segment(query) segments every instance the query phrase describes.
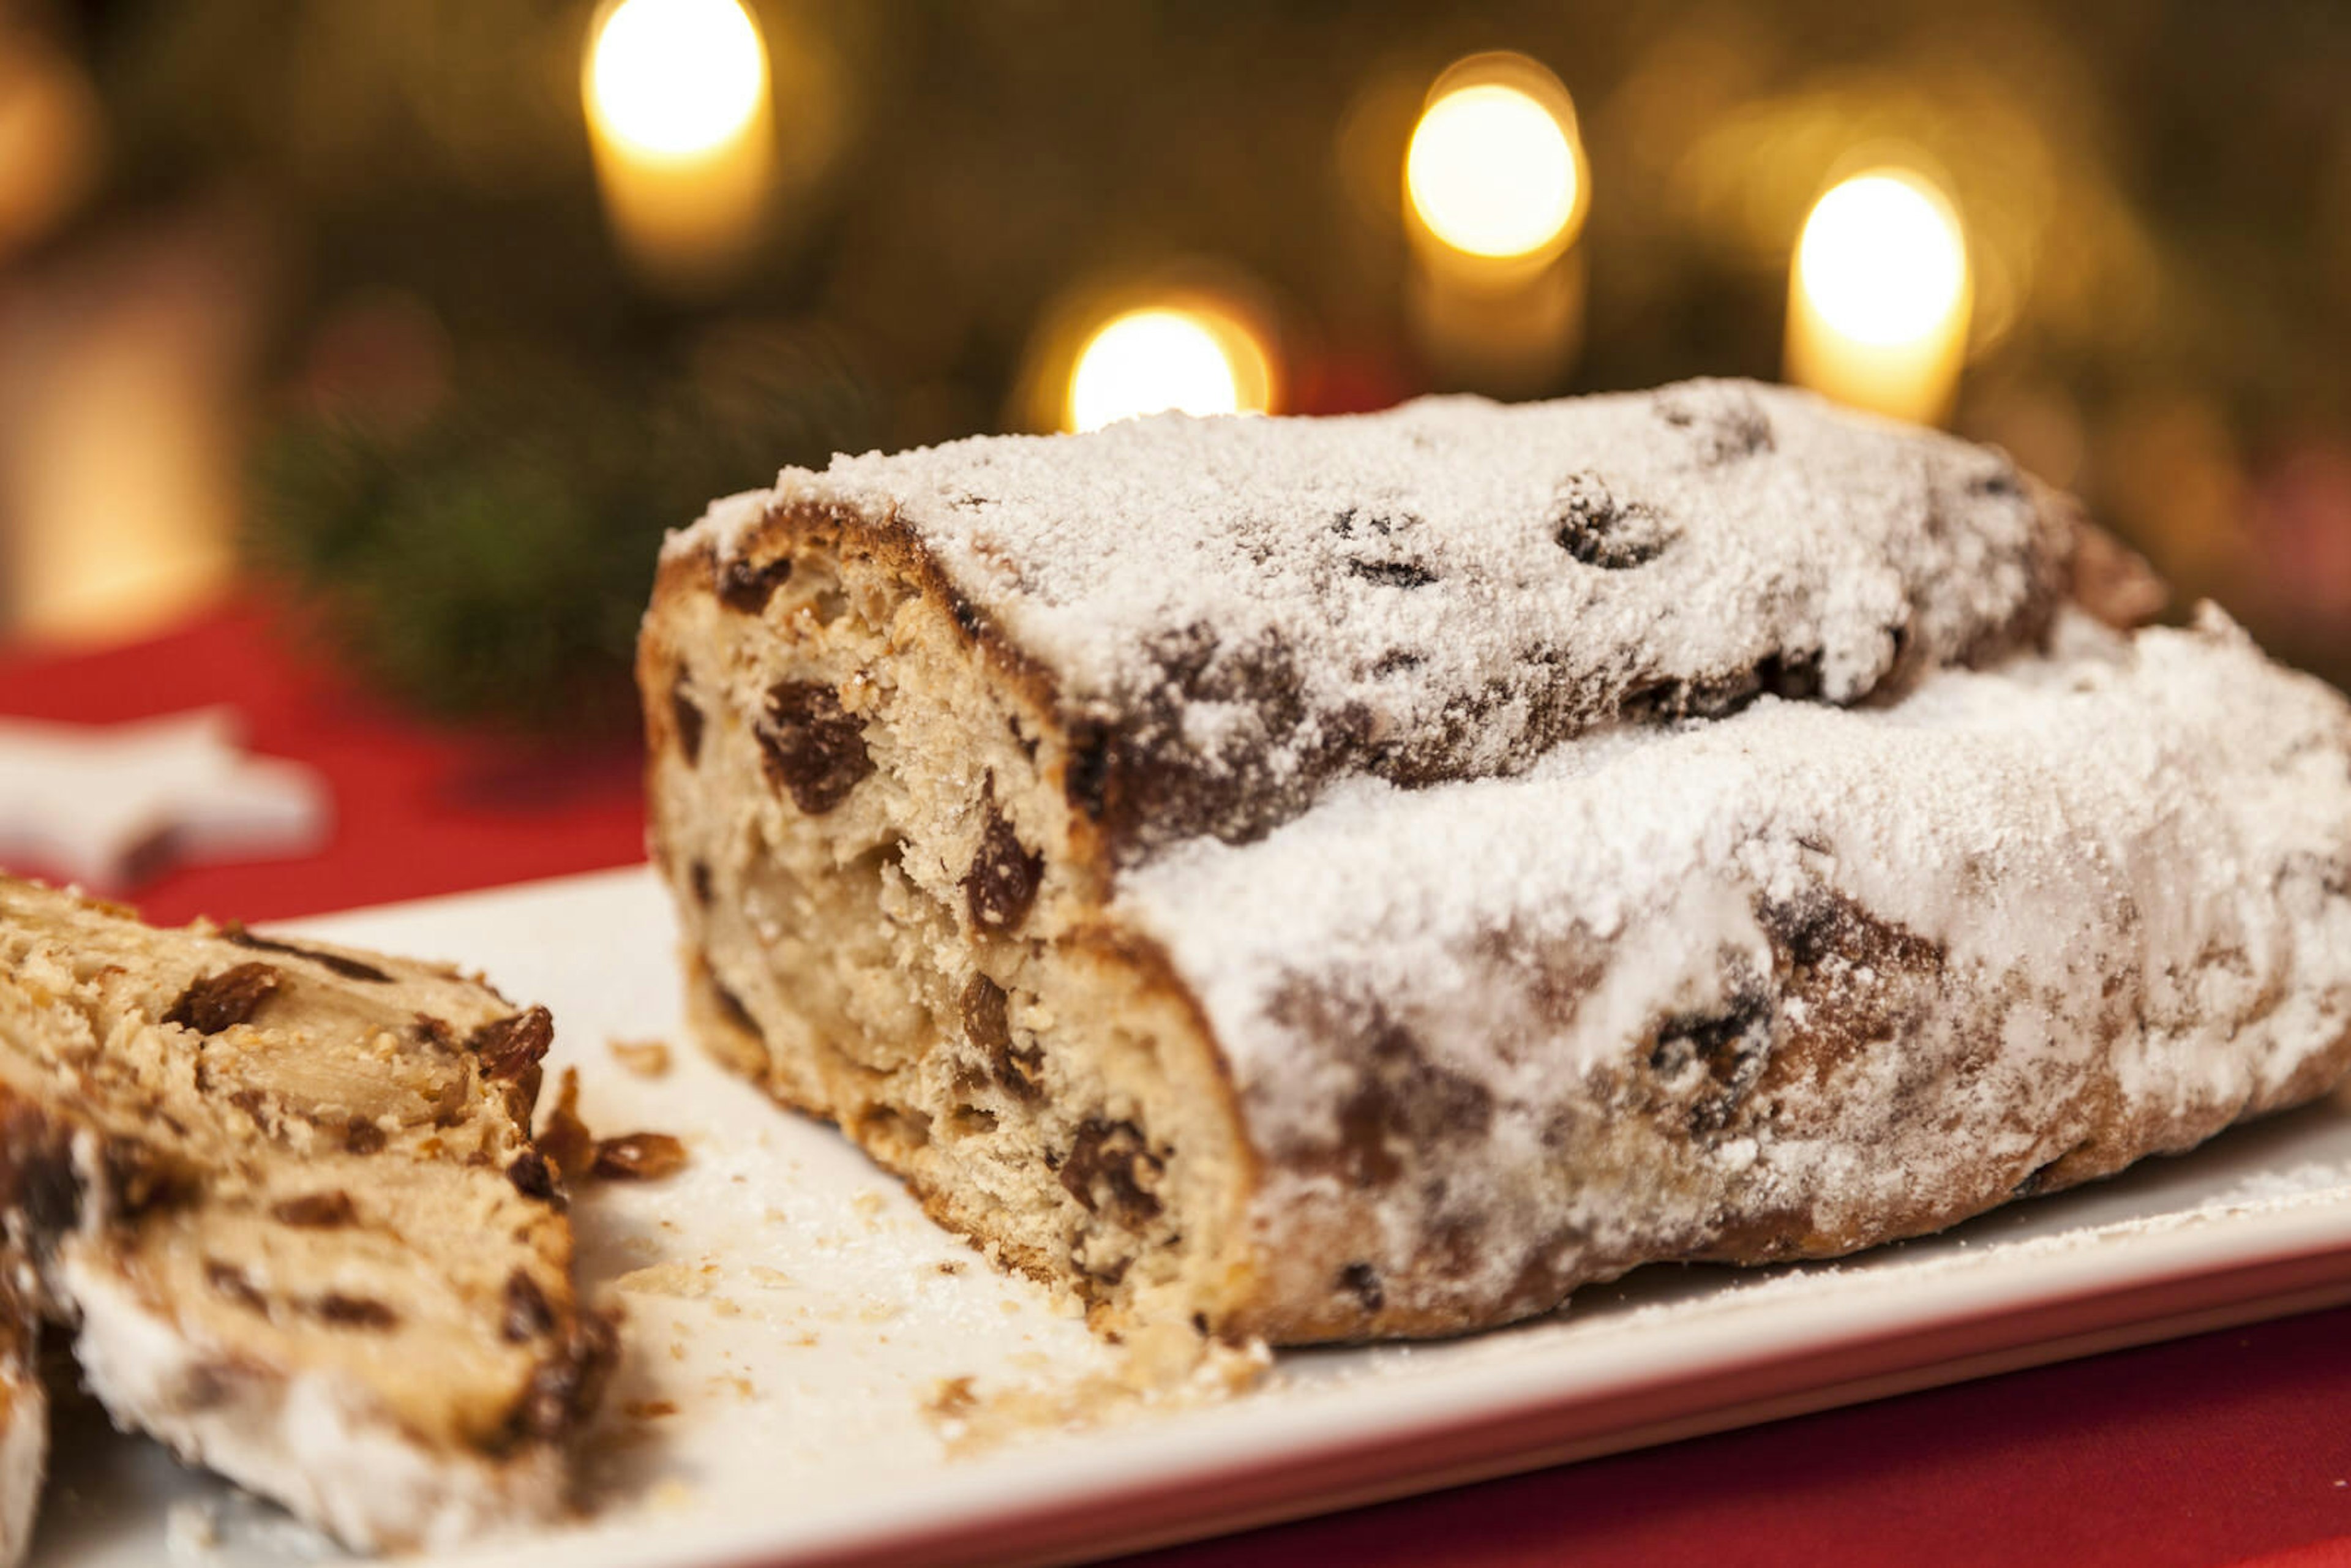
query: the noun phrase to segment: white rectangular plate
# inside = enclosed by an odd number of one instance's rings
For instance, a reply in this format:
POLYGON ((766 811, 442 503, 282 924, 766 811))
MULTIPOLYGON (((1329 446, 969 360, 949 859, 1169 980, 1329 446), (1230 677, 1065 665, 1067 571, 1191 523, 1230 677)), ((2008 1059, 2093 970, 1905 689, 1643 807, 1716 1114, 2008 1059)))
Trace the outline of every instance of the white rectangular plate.
MULTIPOLYGON (((959 1456, 934 1406, 956 1378, 982 1397, 1025 1387, 1048 1399, 1113 1370, 1113 1354, 1037 1286, 1005 1276, 926 1220, 903 1192, 830 1129, 782 1113, 700 1059, 682 1033, 668 904, 642 868, 305 921, 305 932, 483 969, 507 995, 547 1002, 559 1021, 553 1067, 580 1068, 584 1117, 596 1131, 670 1130, 690 1145, 688 1170, 664 1183, 601 1186, 576 1205, 585 1289, 624 1310, 624 1362, 586 1457, 591 1513, 574 1528, 481 1548, 453 1560, 482 1568, 1064 1561, 1242 1527, 1983 1374, 2351 1300, 2351 1100, 2340 1096, 2085 1190, 2016 1206, 1943 1235, 1835 1263, 1756 1270, 1658 1267, 1578 1294, 1566 1312, 1514 1329, 1439 1343, 1282 1354, 1259 1386, 1235 1397, 1114 1406, 1090 1427, 1039 1427, 959 1456), (668 1040, 674 1067, 653 1080, 623 1071, 609 1041, 668 1040)), ((89 1409, 67 1412, 35 1563, 88 1568, 172 1562, 244 1568, 336 1556, 308 1530, 105 1427, 89 1409)))

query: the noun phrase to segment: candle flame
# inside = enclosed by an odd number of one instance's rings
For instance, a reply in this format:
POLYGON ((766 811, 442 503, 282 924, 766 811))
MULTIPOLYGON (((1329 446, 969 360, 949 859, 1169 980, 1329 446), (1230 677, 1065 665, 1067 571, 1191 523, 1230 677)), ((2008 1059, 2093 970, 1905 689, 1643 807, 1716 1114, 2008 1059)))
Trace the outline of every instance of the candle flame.
POLYGON ((1270 405, 1270 362, 1257 336, 1238 319, 1212 309, 1160 306, 1124 312, 1099 327, 1080 349, 1071 377, 1064 423, 1072 431, 1090 431, 1123 418, 1172 410, 1196 414, 1265 412, 1270 405))
POLYGON ((1477 256, 1525 256, 1564 243, 1578 214, 1582 177, 1572 126, 1552 107, 1522 89, 1498 80, 1459 86, 1435 98, 1416 127, 1406 156, 1405 183, 1413 207, 1432 235, 1447 246, 1477 256))
POLYGON ((1786 370, 1790 380, 1845 403, 1921 423, 1940 423, 1950 414, 1965 360, 1972 298, 1963 232, 1949 202, 1930 181, 1899 167, 1869 170, 1834 186, 1816 203, 1801 234, 1791 270, 1786 370))
POLYGON ((595 32, 588 70, 590 110, 611 137, 650 157, 689 158, 718 148, 743 131, 758 116, 767 87, 766 57, 756 24, 737 0, 623 0, 606 14, 595 32))
POLYGON ((1947 329, 1955 313, 1965 310, 1968 282, 1965 244, 1957 215, 1940 192, 1916 173, 1881 168, 1845 180, 1820 198, 1804 225, 1796 258, 1798 286, 1819 316, 1838 332, 1860 343, 1886 346, 1923 340, 1947 329))

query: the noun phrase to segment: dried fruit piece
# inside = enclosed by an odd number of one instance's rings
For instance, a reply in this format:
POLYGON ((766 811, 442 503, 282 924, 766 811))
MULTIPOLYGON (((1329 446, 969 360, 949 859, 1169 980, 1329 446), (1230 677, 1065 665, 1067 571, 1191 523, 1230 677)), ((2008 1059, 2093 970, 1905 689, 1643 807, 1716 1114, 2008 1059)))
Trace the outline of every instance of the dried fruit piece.
POLYGON ((1163 1163, 1149 1152, 1140 1131, 1133 1123, 1090 1118, 1081 1125, 1071 1151, 1058 1173, 1061 1185, 1090 1212, 1105 1213, 1133 1229, 1159 1214, 1161 1203, 1151 1188, 1162 1172, 1163 1163))
POLYGON ((510 1184, 523 1196, 542 1201, 553 1202, 558 1195, 549 1161, 535 1150, 526 1150, 511 1162, 507 1172, 510 1184))
POLYGON ((844 710, 831 685, 786 680, 769 689, 762 720, 754 727, 770 782, 786 790, 802 812, 820 816, 837 807, 874 768, 859 723, 844 710))
POLYGON ((668 1177, 685 1166, 687 1156, 684 1144, 674 1136, 662 1133, 642 1132, 603 1139, 596 1144, 592 1173, 602 1179, 652 1180, 668 1177))
POLYGON ((192 1029, 200 1034, 212 1035, 249 1020, 259 1007, 284 984, 282 973, 273 966, 256 960, 192 981, 163 1017, 164 1022, 192 1029))
POLYGON ((509 1082, 519 1080, 527 1070, 536 1066, 553 1042, 553 1022, 546 1007, 535 1006, 524 1011, 487 1023, 475 1030, 467 1040, 467 1049, 480 1058, 484 1075, 494 1081, 509 1082))
POLYGON ((682 670, 671 688, 672 712, 681 752, 689 765, 697 764, 705 730, 705 717, 701 709, 687 694, 685 679, 682 670))
POLYGON ((266 1313, 267 1302, 247 1276, 239 1269, 216 1260, 207 1260, 204 1267, 205 1282, 218 1293, 255 1312, 266 1313))
POLYGON ((756 615, 762 613, 776 591, 789 580, 793 568, 789 556, 783 556, 758 565, 740 558, 729 559, 718 572, 716 591, 721 601, 729 608, 742 613, 756 615))
POLYGON ((1021 1102, 1032 1104, 1041 1098, 1042 1051, 1036 1047, 1016 1048, 1009 1028, 1007 994, 987 974, 975 974, 966 986, 959 1003, 966 1038, 986 1053, 991 1074, 997 1082, 1021 1102))
POLYGON ((356 1208, 348 1192, 336 1189, 306 1195, 279 1202, 271 1210, 273 1218, 287 1225, 310 1228, 332 1228, 349 1225, 356 1219, 356 1208))
POLYGON ((587 1177, 594 1158, 595 1140, 577 1113, 579 1084, 577 1069, 564 1070, 556 1103, 545 1117, 533 1140, 538 1149, 554 1166, 563 1179, 574 1182, 587 1177))
POLYGON ((399 1313, 388 1304, 378 1300, 331 1291, 317 1300, 313 1309, 325 1321, 340 1325, 371 1331, 385 1331, 397 1327, 399 1313))
POLYGON ((517 1268, 508 1278, 505 1293, 506 1309, 501 1333, 510 1342, 521 1343, 545 1334, 554 1327, 556 1319, 544 1293, 528 1274, 517 1268))
POLYGON ((346 955, 301 946, 254 934, 238 923, 231 922, 222 927, 219 934, 222 938, 242 947, 303 958, 321 966, 340 978, 380 984, 392 984, 392 977, 379 967, 346 955))
POLYGON ((991 790, 985 801, 987 819, 977 849, 961 883, 972 924, 986 934, 1002 936, 1018 929, 1027 917, 1037 895, 1042 873, 1042 856, 1028 850, 996 804, 991 790))
POLYGON ((1586 472, 1571 475, 1558 488, 1554 541, 1580 562, 1611 570, 1632 569, 1654 559, 1669 541, 1669 531, 1646 502, 1620 500, 1596 475, 1586 472))

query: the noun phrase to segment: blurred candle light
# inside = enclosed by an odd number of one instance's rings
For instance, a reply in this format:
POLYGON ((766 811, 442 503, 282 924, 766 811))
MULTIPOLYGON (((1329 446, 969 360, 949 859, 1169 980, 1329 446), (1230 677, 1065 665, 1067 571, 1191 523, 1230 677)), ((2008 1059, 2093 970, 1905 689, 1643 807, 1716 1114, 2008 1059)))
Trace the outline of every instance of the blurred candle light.
POLYGON ((151 231, 141 248, 46 277, 18 278, 20 308, 43 331, 19 335, 9 392, 12 412, 0 425, 0 567, 14 632, 47 642, 99 642, 139 634, 178 620, 228 591, 234 577, 251 360, 257 349, 268 272, 248 237, 225 223, 201 219, 151 231))
POLYGON ((66 55, 23 30, 13 31, 0 21, 0 261, 54 228, 91 188, 99 171, 103 115, 87 75, 66 55))
POLYGON ((1236 318, 1204 306, 1155 306, 1120 313, 1093 330, 1078 351, 1071 372, 1064 415, 1065 429, 1089 432, 1123 418, 1172 410, 1196 414, 1266 412, 1272 403, 1270 358, 1255 333, 1236 318))
POLYGON ((1411 313, 1421 345, 1440 380, 1505 394, 1541 391, 1564 372, 1580 343, 1584 281, 1581 257, 1573 252, 1588 198, 1588 173, 1572 101, 1555 77, 1535 61, 1516 54, 1489 54, 1458 62, 1434 84, 1406 150, 1404 170, 1407 229, 1414 254, 1411 313))
POLYGON ((1415 209, 1436 238, 1455 249, 1483 257, 1518 256, 1541 251, 1562 236, 1575 214, 1579 181, 1575 153, 1565 129, 1547 107, 1516 87, 1492 81, 1452 90, 1429 106, 1415 130, 1407 155, 1407 185, 1415 209))
POLYGON ((1792 268, 1785 360, 1788 379, 1841 402, 1907 420, 1939 423, 1951 411, 1965 355, 1972 297, 1963 230, 1950 204, 1929 181, 1907 170, 1882 167, 1846 179, 1820 198, 1803 225, 1792 268))
POLYGON ((722 284, 747 260, 759 236, 771 179, 773 126, 766 52, 755 22, 737 0, 619 0, 600 13, 588 51, 583 90, 595 164, 609 219, 625 256, 647 282, 670 292, 696 292, 722 284))

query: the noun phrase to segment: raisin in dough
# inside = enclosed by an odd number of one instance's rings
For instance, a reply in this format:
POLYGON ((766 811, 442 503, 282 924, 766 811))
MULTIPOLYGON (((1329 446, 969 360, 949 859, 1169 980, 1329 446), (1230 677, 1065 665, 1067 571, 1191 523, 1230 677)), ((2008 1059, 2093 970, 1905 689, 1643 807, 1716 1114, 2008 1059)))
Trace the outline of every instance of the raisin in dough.
POLYGON ((528 1132, 550 1020, 447 968, 205 925, 159 932, 116 907, 0 878, 0 1205, 49 1316, 72 1326, 82 1376, 119 1426, 141 1430, 361 1549, 431 1547, 556 1517, 566 1504, 566 1444, 584 1420, 612 1353, 611 1326, 574 1301, 570 1234, 553 1175, 528 1132))
POLYGON ((2133 604, 2144 575, 1995 453, 1761 387, 1709 383, 1519 409, 1451 399, 1341 421, 1153 418, 1083 437, 987 439, 783 475, 775 489, 726 500, 667 545, 641 644, 653 845, 679 905, 697 1031, 777 1097, 838 1121, 946 1222, 1119 1318, 1174 1316, 1283 1342, 1452 1332, 1526 1316, 1645 1260, 1816 1257, 1946 1225, 2015 1193, 2084 1179, 2315 1092, 2340 1071, 2351 1015, 2351 747, 2339 699, 2269 664, 2230 627, 2121 634, 2068 603, 2133 604))

